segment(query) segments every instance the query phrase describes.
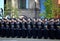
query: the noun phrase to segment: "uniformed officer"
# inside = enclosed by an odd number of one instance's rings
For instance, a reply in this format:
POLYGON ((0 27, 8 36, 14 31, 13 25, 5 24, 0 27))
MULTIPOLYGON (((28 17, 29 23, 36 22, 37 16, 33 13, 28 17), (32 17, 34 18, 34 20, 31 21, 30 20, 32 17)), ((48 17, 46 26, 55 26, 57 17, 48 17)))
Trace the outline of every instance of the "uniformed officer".
POLYGON ((38 25, 38 37, 39 39, 42 38, 43 34, 42 36, 42 20, 40 19, 39 18, 37 23, 38 25))
POLYGON ((37 38, 37 31, 38 33, 37 26, 37 20, 35 19, 33 19, 33 23, 32 34, 33 38, 37 38))
POLYGON ((57 18, 55 22, 56 26, 55 25, 56 29, 56 34, 55 32, 56 39, 60 39, 60 20, 58 19, 57 18))
POLYGON ((29 17, 28 19, 27 22, 28 20, 27 24, 28 28, 27 29, 27 34, 28 38, 31 38, 32 36, 32 28, 33 24, 32 26, 32 21, 29 17))
POLYGON ((49 28, 49 37, 50 39, 54 39, 55 37, 55 28, 54 23, 54 19, 51 19, 49 23, 50 27, 49 28))
POLYGON ((25 32, 26 38, 27 36, 27 27, 28 29, 27 22, 27 18, 25 18, 25 23, 24 24, 26 29, 25 32))
POLYGON ((11 17, 9 20, 9 35, 11 38, 11 17))
POLYGON ((10 27, 9 29, 9 19, 7 19, 6 24, 6 37, 10 37, 10 36, 9 33, 10 35, 9 31, 10 27))
POLYGON ((17 20, 17 38, 20 38, 22 35, 22 20, 18 19, 17 20))
POLYGON ((5 37, 6 35, 6 19, 2 19, 2 23, 1 32, 1 37, 5 37), (2 34, 2 32, 3 32, 3 33, 2 34))
POLYGON ((27 20, 23 19, 22 26, 23 24, 22 31, 22 36, 23 38, 27 37, 27 22, 26 24, 27 20))
POLYGON ((16 37, 14 35, 14 19, 12 17, 11 22, 11 28, 10 32, 12 33, 10 33, 12 38, 16 37))
POLYGON ((16 38, 17 34, 17 28, 18 22, 16 20, 18 19, 14 18, 14 35, 16 38))
POLYGON ((44 39, 47 39, 48 37, 48 19, 46 19, 44 20, 44 24, 43 35, 44 39))
POLYGON ((2 26, 1 22, 2 22, 0 18, 0 37, 1 35, 1 24, 2 26))

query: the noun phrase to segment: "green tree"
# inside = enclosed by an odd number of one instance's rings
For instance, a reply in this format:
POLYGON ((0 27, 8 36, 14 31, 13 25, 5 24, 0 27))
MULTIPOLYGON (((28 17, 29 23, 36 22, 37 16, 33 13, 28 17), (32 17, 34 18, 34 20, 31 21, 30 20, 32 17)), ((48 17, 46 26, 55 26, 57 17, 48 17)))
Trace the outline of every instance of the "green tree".
POLYGON ((55 5, 54 5, 52 0, 46 0, 44 3, 45 6, 46 18, 53 18, 54 17, 53 10, 57 8, 54 8, 55 5))
POLYGON ((11 12, 11 16, 17 18, 18 18, 18 9, 16 8, 12 8, 11 12))
POLYGON ((46 17, 46 12, 42 12, 44 13, 40 13, 39 16, 42 17, 42 16, 46 17))
POLYGON ((6 3, 4 6, 4 15, 2 16, 6 17, 6 16, 11 14, 11 9, 6 3))
POLYGON ((5 8, 4 11, 4 17, 7 17, 5 16, 10 15, 12 18, 13 16, 17 18, 18 16, 18 9, 14 7, 14 9, 12 6, 8 6, 6 3, 4 7, 5 8))

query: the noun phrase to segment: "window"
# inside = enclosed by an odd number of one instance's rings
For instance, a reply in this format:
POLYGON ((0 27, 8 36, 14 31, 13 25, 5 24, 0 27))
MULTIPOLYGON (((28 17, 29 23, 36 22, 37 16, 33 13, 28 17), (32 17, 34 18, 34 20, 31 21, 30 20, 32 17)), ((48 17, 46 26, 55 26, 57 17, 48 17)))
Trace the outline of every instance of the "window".
POLYGON ((21 9, 26 9, 26 0, 18 0, 18 8, 21 9))
POLYGON ((4 4, 6 4, 6 0, 4 0, 4 4))

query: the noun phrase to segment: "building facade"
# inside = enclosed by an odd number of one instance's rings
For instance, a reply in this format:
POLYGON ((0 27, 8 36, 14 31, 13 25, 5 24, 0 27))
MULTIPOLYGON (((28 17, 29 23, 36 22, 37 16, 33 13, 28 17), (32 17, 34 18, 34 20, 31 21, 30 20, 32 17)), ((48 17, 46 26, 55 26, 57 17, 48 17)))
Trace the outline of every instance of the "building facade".
POLYGON ((0 0, 0 18, 3 17, 4 11, 4 0, 0 0))
MULTIPOLYGON (((4 0, 4 1, 8 8, 13 8, 11 7, 16 8, 18 9, 18 15, 24 15, 28 17, 32 17, 31 18, 35 17, 35 0, 4 0)), ((39 0, 36 2, 37 13, 36 16, 37 14, 37 18, 39 13, 40 13, 40 9, 39 0)))
MULTIPOLYGON (((33 18, 33 17, 39 17, 39 14, 44 12, 45 10, 44 2, 47 0, 42 0, 44 1, 40 0, 37 0, 35 5, 35 0, 4 0, 4 4, 6 4, 9 10, 9 8, 17 8, 18 10, 17 9, 19 17, 21 15, 25 15, 25 16, 33 18), (35 11, 36 9, 36 13, 35 11), (36 15, 37 16, 35 16, 35 15, 36 15)), ((53 5, 54 3, 54 8, 60 8, 60 0, 52 0, 53 5)), ((56 19, 57 18, 60 16, 59 12, 60 13, 59 11, 58 13, 58 10, 53 10, 53 13, 56 19)))

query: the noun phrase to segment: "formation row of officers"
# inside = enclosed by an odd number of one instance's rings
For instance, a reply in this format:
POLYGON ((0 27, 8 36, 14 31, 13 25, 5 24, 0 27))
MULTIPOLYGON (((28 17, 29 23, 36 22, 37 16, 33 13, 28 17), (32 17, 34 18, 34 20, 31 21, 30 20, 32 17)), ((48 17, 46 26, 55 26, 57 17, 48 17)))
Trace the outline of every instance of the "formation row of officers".
POLYGON ((0 22, 0 37, 16 37, 21 38, 19 37, 27 38, 25 37, 31 38, 31 37, 35 38, 39 37, 37 38, 42 38, 42 37, 46 39, 48 38, 53 39, 60 39, 60 19, 48 19, 50 20, 46 19, 42 20, 43 19, 29 19, 31 18, 26 19, 22 18, 24 19, 14 19, 16 18, 7 19, 3 18, 5 19, 1 19, 0 22))

